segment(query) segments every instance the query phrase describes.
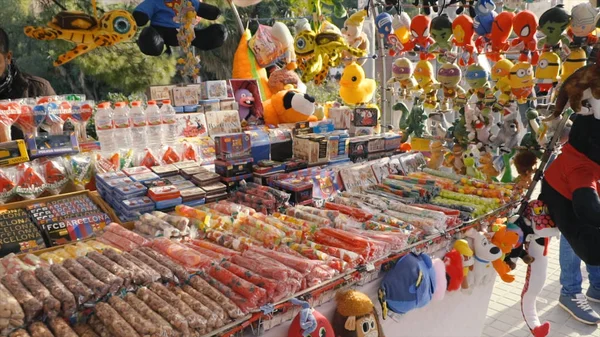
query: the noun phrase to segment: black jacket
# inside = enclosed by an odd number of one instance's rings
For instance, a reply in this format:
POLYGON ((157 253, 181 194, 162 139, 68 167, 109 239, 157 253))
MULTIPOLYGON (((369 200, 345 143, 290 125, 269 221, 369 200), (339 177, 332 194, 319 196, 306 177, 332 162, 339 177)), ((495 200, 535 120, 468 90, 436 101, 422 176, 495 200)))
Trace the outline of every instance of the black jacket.
MULTIPOLYGON (((0 93, 0 100, 8 99, 31 98, 43 96, 49 96, 56 95, 55 91, 47 80, 18 71, 10 88, 4 92, 0 93)), ((12 139, 23 139, 24 136, 21 130, 13 126, 11 130, 12 139)))

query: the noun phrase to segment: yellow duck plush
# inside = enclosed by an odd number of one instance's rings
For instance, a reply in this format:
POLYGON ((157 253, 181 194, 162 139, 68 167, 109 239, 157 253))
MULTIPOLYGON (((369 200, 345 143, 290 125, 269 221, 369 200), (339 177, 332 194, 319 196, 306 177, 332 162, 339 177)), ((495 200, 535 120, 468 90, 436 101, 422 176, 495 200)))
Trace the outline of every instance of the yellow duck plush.
POLYGON ((362 67, 356 63, 354 61, 345 67, 340 83, 340 87, 339 94, 346 105, 356 105, 369 102, 372 99, 376 89, 376 82, 372 79, 367 79, 364 71, 362 67))

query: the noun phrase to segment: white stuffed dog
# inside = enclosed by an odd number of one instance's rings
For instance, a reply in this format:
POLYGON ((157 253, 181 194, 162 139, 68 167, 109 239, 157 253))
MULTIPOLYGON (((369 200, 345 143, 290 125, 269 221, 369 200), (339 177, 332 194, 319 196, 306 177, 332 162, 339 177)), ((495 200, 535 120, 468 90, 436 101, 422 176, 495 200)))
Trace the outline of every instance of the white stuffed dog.
POLYGON ((502 251, 495 245, 489 241, 483 232, 480 232, 474 229, 469 229, 466 233, 467 237, 472 240, 472 246, 474 253, 474 262, 473 271, 468 274, 469 284, 470 287, 481 285, 486 285, 494 281, 495 271, 492 265, 492 262, 502 257, 502 251))

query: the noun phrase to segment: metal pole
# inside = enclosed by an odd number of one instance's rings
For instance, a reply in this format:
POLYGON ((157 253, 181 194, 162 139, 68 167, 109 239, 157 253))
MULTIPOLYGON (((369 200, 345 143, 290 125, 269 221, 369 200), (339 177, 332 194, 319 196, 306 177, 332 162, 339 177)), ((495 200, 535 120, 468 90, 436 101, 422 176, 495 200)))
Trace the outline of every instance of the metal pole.
POLYGON ((240 33, 243 34, 245 30, 245 29, 238 11, 237 8, 233 2, 233 0, 228 0, 228 2, 230 5, 232 9, 235 16, 236 20, 238 24, 238 28, 240 29, 240 33))
MULTIPOLYGON (((380 86, 381 99, 379 105, 382 115, 381 120, 385 127, 388 123, 388 111, 387 102, 388 104, 386 87, 387 79, 386 63, 383 37, 379 34, 379 38, 375 40, 378 44, 377 49, 377 55, 381 65, 381 74, 376 73, 376 77, 381 80, 379 84, 380 86)), ((370 10, 374 18, 379 14, 375 5, 374 0, 370 1, 370 10)))

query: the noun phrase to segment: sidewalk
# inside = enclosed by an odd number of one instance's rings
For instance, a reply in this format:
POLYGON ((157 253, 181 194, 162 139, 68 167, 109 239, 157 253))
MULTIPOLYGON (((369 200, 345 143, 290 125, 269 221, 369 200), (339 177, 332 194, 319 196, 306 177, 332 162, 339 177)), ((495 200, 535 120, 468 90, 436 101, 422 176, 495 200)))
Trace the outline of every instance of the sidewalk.
MULTIPOLYGON (((516 280, 510 284, 505 283, 497 277, 494 289, 488 309, 483 337, 525 337, 531 335, 524 322, 520 309, 520 297, 526 272, 526 264, 519 262, 517 269, 513 272, 516 276, 516 280)), ((558 256, 559 250, 559 239, 553 238, 549 248, 549 260, 546 283, 537 301, 538 312, 541 322, 548 321, 552 324, 549 337, 600 336, 600 328, 582 324, 574 319, 557 304, 560 290, 560 285, 559 281, 560 271, 558 256)), ((585 266, 582 262, 582 268, 584 293, 588 286, 585 266)), ((590 302, 591 306, 600 313, 600 304, 590 302)))

